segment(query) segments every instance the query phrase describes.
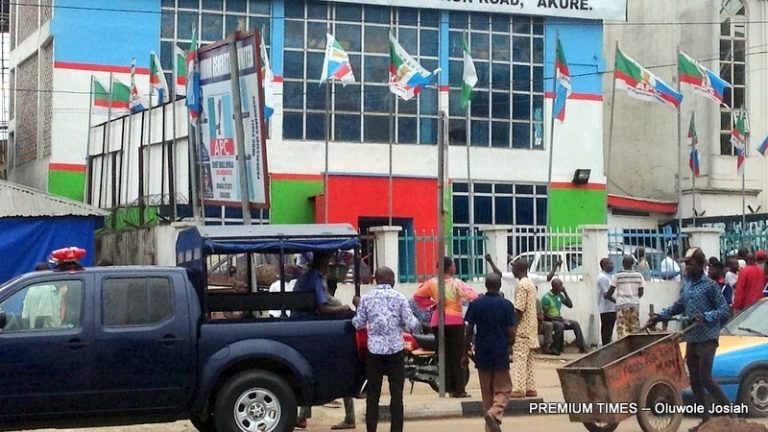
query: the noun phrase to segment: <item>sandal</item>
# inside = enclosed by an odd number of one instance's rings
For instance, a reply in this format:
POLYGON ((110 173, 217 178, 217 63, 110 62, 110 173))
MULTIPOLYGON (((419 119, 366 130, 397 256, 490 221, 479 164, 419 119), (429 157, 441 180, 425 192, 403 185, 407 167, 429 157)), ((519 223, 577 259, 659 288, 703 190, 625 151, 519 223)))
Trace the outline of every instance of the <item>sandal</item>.
POLYGON ((332 430, 349 429, 355 429, 356 425, 353 423, 343 422, 341 422, 331 427, 332 430))

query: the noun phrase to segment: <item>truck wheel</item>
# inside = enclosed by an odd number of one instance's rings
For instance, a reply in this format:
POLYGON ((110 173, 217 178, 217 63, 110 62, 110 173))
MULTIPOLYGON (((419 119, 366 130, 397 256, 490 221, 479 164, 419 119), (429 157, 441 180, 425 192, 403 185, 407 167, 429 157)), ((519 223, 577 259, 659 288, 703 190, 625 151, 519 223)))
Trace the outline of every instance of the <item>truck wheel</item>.
POLYGON ((739 403, 744 403, 747 407, 748 417, 764 417, 768 416, 768 370, 764 369, 759 369, 749 373, 741 382, 738 394, 738 399, 739 403))
POLYGON ((292 390, 282 378, 270 372, 264 371, 251 371, 238 374, 227 381, 222 388, 216 401, 214 411, 214 422, 218 432, 288 432, 294 429, 297 413, 297 405, 296 398, 292 390))

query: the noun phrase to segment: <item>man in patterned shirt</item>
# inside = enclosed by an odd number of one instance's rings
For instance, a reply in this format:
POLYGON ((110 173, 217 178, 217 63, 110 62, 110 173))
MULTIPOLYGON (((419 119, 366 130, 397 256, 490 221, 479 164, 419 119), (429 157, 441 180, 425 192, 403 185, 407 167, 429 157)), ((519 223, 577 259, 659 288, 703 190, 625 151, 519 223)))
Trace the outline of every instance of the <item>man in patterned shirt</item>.
POLYGON ((413 333, 421 333, 421 324, 413 315, 405 296, 394 290, 395 280, 394 272, 389 267, 379 267, 375 273, 375 279, 378 285, 376 289, 364 295, 359 301, 355 301, 357 312, 351 323, 358 329, 368 326, 368 339, 367 343, 368 353, 366 362, 368 386, 367 392, 366 423, 367 432, 376 432, 379 413, 379 401, 383 375, 388 377, 391 399, 390 403, 391 425, 390 432, 402 432, 403 428, 404 347, 403 331, 405 327, 413 333))
MULTIPOLYGON (((651 318, 653 322, 682 313, 699 324, 685 333, 684 337, 687 343, 686 352, 686 360, 692 392, 696 403, 702 405, 705 399, 706 390, 718 405, 729 405, 729 400, 720 387, 712 378, 712 366, 718 344, 721 322, 729 316, 730 312, 718 286, 704 274, 703 270, 706 263, 706 257, 700 248, 693 248, 688 250, 684 259, 686 276, 679 299, 672 305, 651 318)), ((702 424, 708 420, 710 416, 708 407, 704 412, 702 424)), ((690 429, 695 432, 701 425, 690 429)))
POLYGON ((527 277, 528 263, 525 259, 518 259, 513 264, 513 273, 519 282, 515 291, 514 304, 518 326, 516 331, 515 340, 512 349, 513 353, 512 374, 512 398, 536 397, 537 393, 534 378, 534 362, 533 351, 539 347, 538 336, 538 323, 536 302, 537 298, 536 287, 532 281, 527 277))

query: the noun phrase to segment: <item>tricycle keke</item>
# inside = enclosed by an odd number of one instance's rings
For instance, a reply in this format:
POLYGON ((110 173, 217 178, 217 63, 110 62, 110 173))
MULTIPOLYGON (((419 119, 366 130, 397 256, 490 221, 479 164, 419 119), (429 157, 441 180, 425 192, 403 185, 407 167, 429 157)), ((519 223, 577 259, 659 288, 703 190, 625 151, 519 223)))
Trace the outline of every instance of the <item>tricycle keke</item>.
POLYGON ((683 418, 681 390, 689 386, 684 362, 679 347, 681 332, 671 333, 652 333, 645 331, 628 335, 557 370, 566 403, 571 407, 569 417, 571 422, 582 422, 590 432, 610 432, 616 429, 619 423, 635 414, 643 432, 676 432, 683 418))

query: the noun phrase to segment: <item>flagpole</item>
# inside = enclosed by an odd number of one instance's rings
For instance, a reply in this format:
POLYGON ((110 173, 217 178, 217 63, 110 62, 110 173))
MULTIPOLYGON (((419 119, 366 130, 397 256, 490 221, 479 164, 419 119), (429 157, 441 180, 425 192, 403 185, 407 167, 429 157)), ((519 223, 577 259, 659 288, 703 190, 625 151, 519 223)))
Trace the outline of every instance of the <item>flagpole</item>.
POLYGON ((87 150, 86 153, 86 181, 84 193, 84 199, 87 204, 92 204, 91 194, 92 190, 91 180, 92 182, 91 151, 91 132, 92 122, 93 106, 94 94, 93 90, 94 84, 94 77, 92 74, 90 78, 89 95, 89 105, 87 137, 86 145, 87 150))
POLYGON ((692 171, 692 224, 695 229, 696 225, 696 219, 697 215, 696 208, 696 202, 695 198, 696 188, 696 173, 692 171))
POLYGON ((554 111, 557 98, 556 90, 557 72, 557 54, 557 48, 559 41, 559 31, 556 32, 555 45, 555 57, 553 60, 553 73, 552 78, 553 84, 552 88, 553 92, 552 107, 552 112, 550 116, 550 134, 549 138, 550 142, 549 149, 548 167, 547 188, 548 193, 547 204, 547 223, 550 227, 552 226, 551 217, 551 192, 553 160, 554 142, 555 120, 554 111))
POLYGON ((328 174, 329 164, 329 145, 331 130, 330 121, 331 107, 330 109, 331 99, 331 85, 327 80, 325 83, 326 88, 325 95, 325 105, 326 109, 325 116, 325 135, 324 158, 323 190, 324 198, 324 215, 323 219, 324 223, 328 223, 329 207, 329 193, 328 188, 329 178, 328 174))
MULTIPOLYGON (((149 104, 147 126, 148 124, 147 137, 147 155, 145 165, 146 178, 143 184, 144 186, 140 192, 142 199, 141 204, 148 194, 145 190, 149 191, 151 178, 151 161, 152 129, 152 118, 153 100, 152 102, 153 88, 151 74, 152 64, 152 60, 150 56, 150 81, 148 103, 149 104)), ((144 206, 140 206, 140 210, 139 219, 140 225, 144 225, 145 211, 144 206)), ((142 147, 139 152, 143 153, 144 149, 142 147)), ((144 172, 140 174, 144 177, 144 172)))
POLYGON ((394 109, 395 105, 394 100, 394 94, 390 92, 389 103, 390 118, 389 121, 389 134, 388 157, 388 225, 393 226, 393 155, 394 133, 394 109))
POLYGON ((748 119, 743 104, 741 108, 742 121, 744 125, 744 147, 743 151, 744 155, 744 161, 742 167, 742 237, 742 244, 744 237, 744 233, 746 233, 746 189, 745 185, 747 152, 749 140, 748 119))
MULTIPOLYGON (((681 106, 677 106, 677 176, 676 181, 678 196, 677 216, 678 222, 678 232, 681 233, 683 228, 682 221, 682 184, 681 180, 682 172, 682 159, 681 155, 682 151, 682 130, 681 123, 682 119, 681 112, 681 106)), ((679 44, 676 48, 677 80, 677 92, 681 94, 680 71, 679 59, 680 55, 679 44)), ((679 243, 678 251, 682 251, 682 237, 678 235, 679 243)))
MULTIPOLYGON (((613 142, 613 131, 615 111, 615 101, 616 87, 615 66, 614 67, 614 76, 612 90, 611 101, 611 105, 609 125, 608 150, 605 173, 606 175, 606 180, 607 186, 609 183, 611 161, 613 142)), ((615 43, 615 57, 618 53, 619 47, 618 39, 615 43)), ((613 63, 615 64, 615 58, 613 63)))
POLYGON ((111 116, 113 93, 114 88, 113 83, 113 73, 110 71, 109 79, 110 83, 109 85, 108 110, 107 121, 105 127, 105 138, 102 142, 102 149, 100 174, 99 198, 98 203, 99 207, 102 207, 102 200, 104 193, 104 182, 106 159, 106 154, 109 146, 111 131, 111 116))
POLYGON ((177 213, 176 186, 175 159, 175 151, 177 139, 176 126, 176 110, 177 94, 176 82, 174 82, 172 87, 173 89, 173 95, 171 99, 172 103, 172 142, 169 147, 167 156, 168 158, 168 163, 167 167, 168 171, 168 180, 169 202, 171 213, 171 221, 175 222, 178 217, 177 213))
MULTIPOLYGON (((474 188, 472 183, 471 170, 471 94, 466 106, 465 121, 466 160, 467 168, 467 181, 469 205, 469 209, 474 209, 474 188)), ((469 257, 469 268, 470 274, 475 275, 475 250, 474 252, 475 243, 473 238, 475 234, 474 215, 474 211, 469 211, 469 237, 468 235, 469 245, 468 251, 469 257)), ((467 44, 469 44, 469 37, 466 37, 467 44)))

